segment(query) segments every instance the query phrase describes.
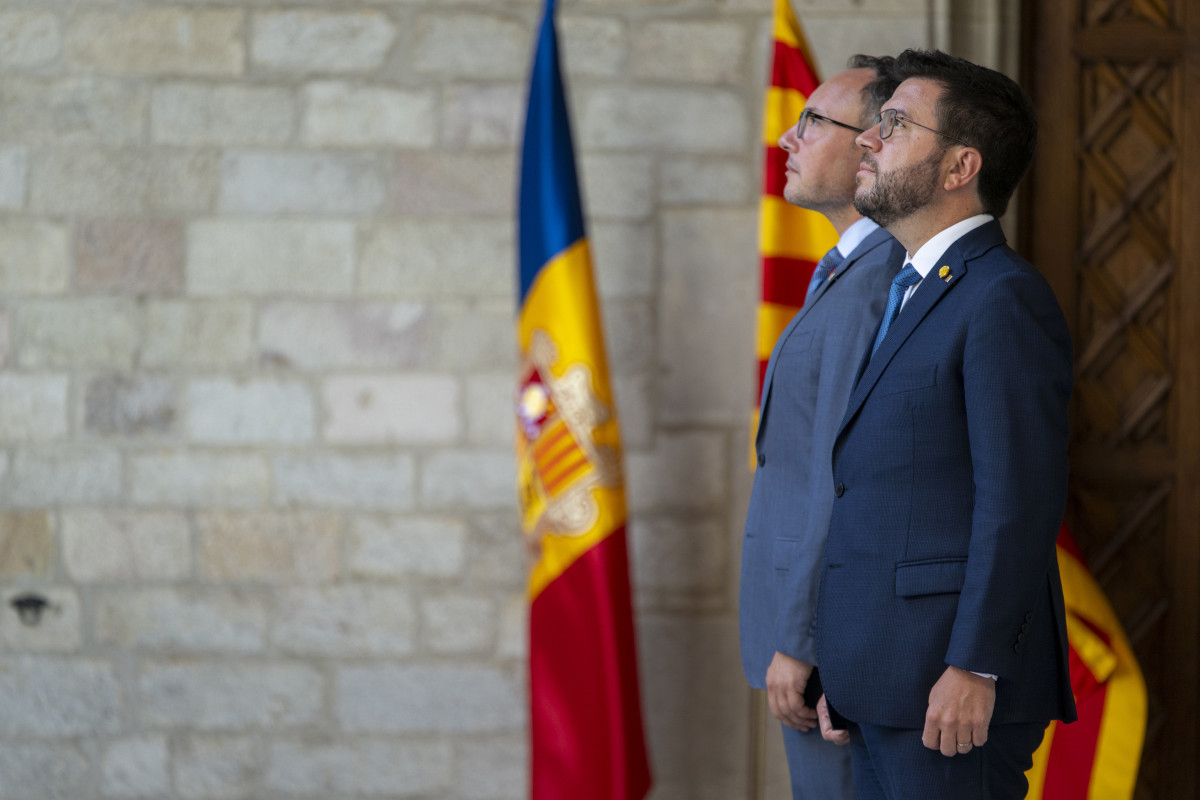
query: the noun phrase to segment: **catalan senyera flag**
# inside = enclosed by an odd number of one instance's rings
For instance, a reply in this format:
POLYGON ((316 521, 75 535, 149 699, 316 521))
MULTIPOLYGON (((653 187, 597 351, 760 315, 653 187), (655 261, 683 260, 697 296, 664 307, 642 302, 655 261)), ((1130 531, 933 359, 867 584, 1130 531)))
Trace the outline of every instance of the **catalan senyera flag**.
POLYGON ((1058 535, 1057 552, 1066 608, 1071 679, 1079 717, 1073 724, 1050 723, 1027 777, 1031 786, 1026 800, 1128 800, 1133 796, 1145 733, 1147 701, 1144 679, 1126 636, 1112 608, 1083 561, 1065 524, 1058 535))
POLYGON ((520 173, 517 337, 520 351, 517 397, 516 457, 522 527, 534 561, 528 582, 531 758, 531 797, 536 800, 642 800, 651 783, 642 724, 628 558, 620 440, 584 223, 556 37, 553 0, 547 0, 532 69, 520 173))
POLYGON ((789 205, 783 197, 787 153, 777 146, 779 138, 796 123, 808 97, 819 83, 805 39, 788 0, 775 0, 773 36, 774 44, 771 76, 764 103, 762 144, 765 148, 763 186, 760 208, 760 231, 759 242, 762 270, 762 290, 757 327, 758 389, 755 406, 761 401, 762 382, 771 353, 779 336, 803 303, 808 285, 817 262, 837 241, 836 230, 821 213, 789 205))

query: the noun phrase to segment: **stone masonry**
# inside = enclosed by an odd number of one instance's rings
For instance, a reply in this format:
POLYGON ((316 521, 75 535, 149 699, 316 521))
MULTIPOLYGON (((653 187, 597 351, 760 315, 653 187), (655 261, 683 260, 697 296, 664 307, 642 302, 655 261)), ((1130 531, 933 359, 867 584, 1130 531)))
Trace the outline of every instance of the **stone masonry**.
MULTIPOLYGON (((516 800, 526 795, 525 567, 515 511, 512 435, 515 168, 538 0, 0 0, 0 800, 358 800, 516 800), (13 601, 33 593, 48 605, 24 620, 13 601)), ((646 719, 659 800, 737 800, 755 781, 751 705, 737 659, 736 588, 752 387, 761 109, 773 0, 561 0, 560 26, 585 202, 624 434, 646 719)), ((986 44, 991 16, 952 25, 947 4, 925 0, 795 0, 822 69, 833 72, 853 51, 888 52, 942 41, 959 27, 986 44)), ((767 783, 782 797, 777 753, 767 783)))

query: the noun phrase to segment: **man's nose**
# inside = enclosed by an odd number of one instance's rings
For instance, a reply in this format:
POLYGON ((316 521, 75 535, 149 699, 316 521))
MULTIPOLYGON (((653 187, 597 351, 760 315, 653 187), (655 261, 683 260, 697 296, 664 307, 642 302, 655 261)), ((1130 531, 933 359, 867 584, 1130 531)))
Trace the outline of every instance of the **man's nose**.
POLYGON ((793 125, 786 130, 778 139, 778 146, 788 152, 793 154, 797 149, 797 141, 796 132, 797 126, 793 125))
POLYGON ((871 151, 877 152, 881 149, 882 141, 878 134, 879 128, 879 123, 865 130, 856 137, 855 141, 859 146, 871 151))

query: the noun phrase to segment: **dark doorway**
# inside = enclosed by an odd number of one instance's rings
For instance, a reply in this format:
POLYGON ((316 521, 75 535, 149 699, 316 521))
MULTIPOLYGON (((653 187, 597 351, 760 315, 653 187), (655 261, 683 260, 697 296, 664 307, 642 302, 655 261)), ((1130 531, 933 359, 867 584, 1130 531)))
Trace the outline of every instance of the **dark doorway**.
POLYGON ((1174 800, 1197 797, 1197 763, 1200 759, 1197 716, 1200 597, 1200 2, 1191 0, 1023 0, 1023 83, 1034 92, 1041 120, 1039 152, 1022 206, 1022 249, 1049 278, 1069 319, 1075 341, 1076 388, 1072 404, 1072 477, 1067 519, 1092 569, 1126 628, 1145 675, 1149 696, 1149 723, 1136 796, 1140 800, 1174 800))

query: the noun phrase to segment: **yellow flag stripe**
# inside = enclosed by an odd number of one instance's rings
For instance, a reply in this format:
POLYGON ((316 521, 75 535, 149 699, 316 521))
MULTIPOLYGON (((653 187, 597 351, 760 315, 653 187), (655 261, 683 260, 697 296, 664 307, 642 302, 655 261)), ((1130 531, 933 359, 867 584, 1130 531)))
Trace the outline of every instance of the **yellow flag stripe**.
POLYGON ((1044 784, 1049 764, 1050 752, 1052 748, 1054 736, 1058 723, 1057 721, 1051 721, 1047 727, 1041 744, 1034 754, 1032 767, 1025 773, 1029 788, 1025 800, 1042 800, 1044 784))
POLYGON ((558 457, 576 446, 570 435, 569 431, 564 424, 558 423, 554 433, 545 435, 546 442, 539 442, 535 449, 539 462, 549 463, 553 459, 558 457))
POLYGON ((1086 624, 1072 613, 1068 613, 1066 619, 1069 642, 1081 660, 1096 679, 1100 682, 1108 681, 1117 668, 1117 661, 1115 651, 1086 624))
POLYGON ((801 43, 798 23, 791 8, 789 0, 775 0, 773 36, 774 39, 794 48, 799 48, 801 43))
POLYGON ((827 218, 817 212, 791 206, 784 199, 765 194, 761 200, 760 221, 760 252, 766 257, 786 257, 806 259, 817 263, 827 251, 838 243, 837 232, 827 218))
POLYGON ((763 361, 769 358, 780 335, 800 308, 794 306, 768 303, 761 303, 758 308, 758 335, 756 347, 758 360, 763 361))
POLYGON ((748 454, 749 462, 749 468, 751 473, 755 472, 757 468, 757 462, 756 443, 758 427, 760 416, 760 410, 756 407, 752 412, 750 430, 748 454))
POLYGON ((575 460, 581 458, 586 462, 586 457, 573 441, 565 439, 565 445, 541 455, 539 459, 539 466, 544 478, 548 479, 565 465, 571 463, 575 460))
POLYGON ((1108 682, 1103 715, 1089 791, 1089 800, 1105 800, 1112 797, 1132 797, 1144 742, 1146 713, 1146 697, 1144 681, 1126 642, 1116 646, 1118 659, 1124 666, 1116 671, 1108 682))
POLYGON ((779 138, 790 128, 795 126, 806 102, 806 97, 797 89, 774 87, 768 87, 764 107, 763 144, 772 147, 777 146, 779 138))
POLYGON ((586 459, 580 457, 575 460, 565 463, 561 468, 546 476, 547 489, 552 496, 557 494, 559 490, 586 472, 590 466, 586 459))
POLYGON ((564 450, 554 461, 546 466, 541 472, 542 480, 551 494, 555 494, 556 489, 565 484, 567 478, 581 469, 589 466, 586 456, 578 449, 564 450))

